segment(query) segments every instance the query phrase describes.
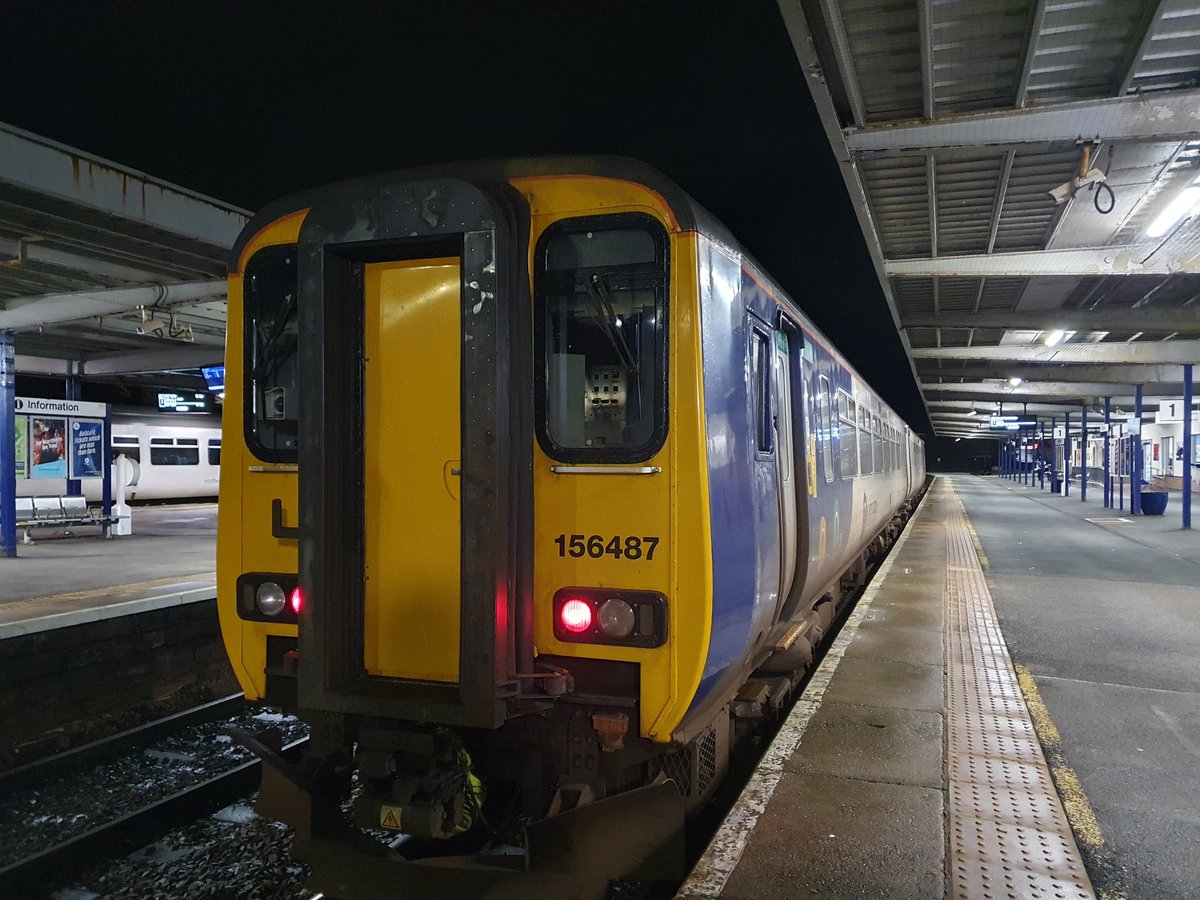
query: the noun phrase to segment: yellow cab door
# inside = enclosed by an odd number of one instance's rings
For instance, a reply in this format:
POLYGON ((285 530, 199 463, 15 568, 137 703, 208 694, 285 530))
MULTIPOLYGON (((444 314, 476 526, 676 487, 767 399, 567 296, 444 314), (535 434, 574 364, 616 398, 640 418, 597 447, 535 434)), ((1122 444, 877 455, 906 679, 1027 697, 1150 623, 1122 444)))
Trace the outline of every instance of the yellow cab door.
POLYGON ((438 258, 368 263, 364 268, 363 453, 365 485, 363 519, 364 587, 364 667, 369 675, 440 682, 459 681, 461 586, 461 524, 460 487, 462 446, 461 395, 461 274, 459 258, 438 258))

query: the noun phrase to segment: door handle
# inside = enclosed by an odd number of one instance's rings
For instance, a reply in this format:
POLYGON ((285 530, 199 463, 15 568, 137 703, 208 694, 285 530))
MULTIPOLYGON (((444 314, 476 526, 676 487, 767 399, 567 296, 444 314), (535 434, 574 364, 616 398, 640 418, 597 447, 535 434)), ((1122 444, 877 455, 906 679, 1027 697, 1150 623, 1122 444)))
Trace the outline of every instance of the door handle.
POLYGON ((273 537, 285 540, 298 540, 300 527, 289 527, 284 524, 283 500, 277 498, 272 500, 272 517, 271 532, 273 537))

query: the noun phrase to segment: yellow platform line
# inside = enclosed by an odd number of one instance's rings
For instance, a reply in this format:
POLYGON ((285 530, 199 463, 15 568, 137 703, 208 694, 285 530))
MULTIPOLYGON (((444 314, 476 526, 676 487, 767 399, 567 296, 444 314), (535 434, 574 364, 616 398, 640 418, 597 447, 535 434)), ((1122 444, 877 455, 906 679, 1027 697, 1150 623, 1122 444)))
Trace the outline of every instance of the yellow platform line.
POLYGON ((124 593, 198 581, 216 580, 216 571, 191 575, 185 577, 175 576, 133 583, 94 588, 82 591, 47 595, 19 600, 3 604, 5 610, 21 608, 36 604, 53 604, 93 598, 108 595, 124 593))

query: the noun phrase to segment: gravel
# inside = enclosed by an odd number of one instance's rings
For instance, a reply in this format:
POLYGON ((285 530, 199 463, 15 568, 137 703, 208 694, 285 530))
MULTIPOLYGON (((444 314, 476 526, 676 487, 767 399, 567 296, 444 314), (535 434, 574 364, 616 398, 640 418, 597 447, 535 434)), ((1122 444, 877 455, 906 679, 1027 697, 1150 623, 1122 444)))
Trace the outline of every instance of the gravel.
POLYGON ((96 898, 128 898, 135 900, 154 898, 254 898, 258 900, 303 900, 314 895, 302 887, 308 868, 289 859, 292 832, 281 824, 262 819, 253 812, 253 797, 173 832, 123 859, 100 862, 68 886, 49 895, 55 900, 92 900, 96 898))

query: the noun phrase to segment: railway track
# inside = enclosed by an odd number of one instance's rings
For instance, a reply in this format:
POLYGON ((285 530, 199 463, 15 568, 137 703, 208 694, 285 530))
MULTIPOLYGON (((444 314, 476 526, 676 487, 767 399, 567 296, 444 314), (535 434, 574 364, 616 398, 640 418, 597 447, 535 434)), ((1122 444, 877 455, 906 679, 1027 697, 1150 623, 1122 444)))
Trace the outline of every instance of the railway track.
MULTIPOLYGON (((107 810, 89 813, 87 818, 101 821, 83 831, 58 833, 32 851, 0 862, 0 898, 38 896, 69 882, 96 860, 118 858, 186 824, 205 817, 253 793, 260 780, 260 761, 254 758, 236 761, 228 768, 186 786, 106 816, 107 810)), ((23 766, 0 775, 0 795, 17 807, 8 811, 10 828, 18 829, 25 819, 33 830, 35 820, 55 817, 40 813, 36 801, 38 784, 55 790, 99 766, 123 766, 133 781, 142 788, 158 779, 156 771, 145 772, 147 756, 152 762, 170 756, 169 751, 148 749, 148 745, 198 725, 210 724, 240 713, 249 714, 240 695, 227 697, 68 752, 23 766)), ((297 757, 308 740, 305 736, 287 743, 283 753, 297 757)), ((225 760, 205 761, 209 767, 220 767, 225 760)))

